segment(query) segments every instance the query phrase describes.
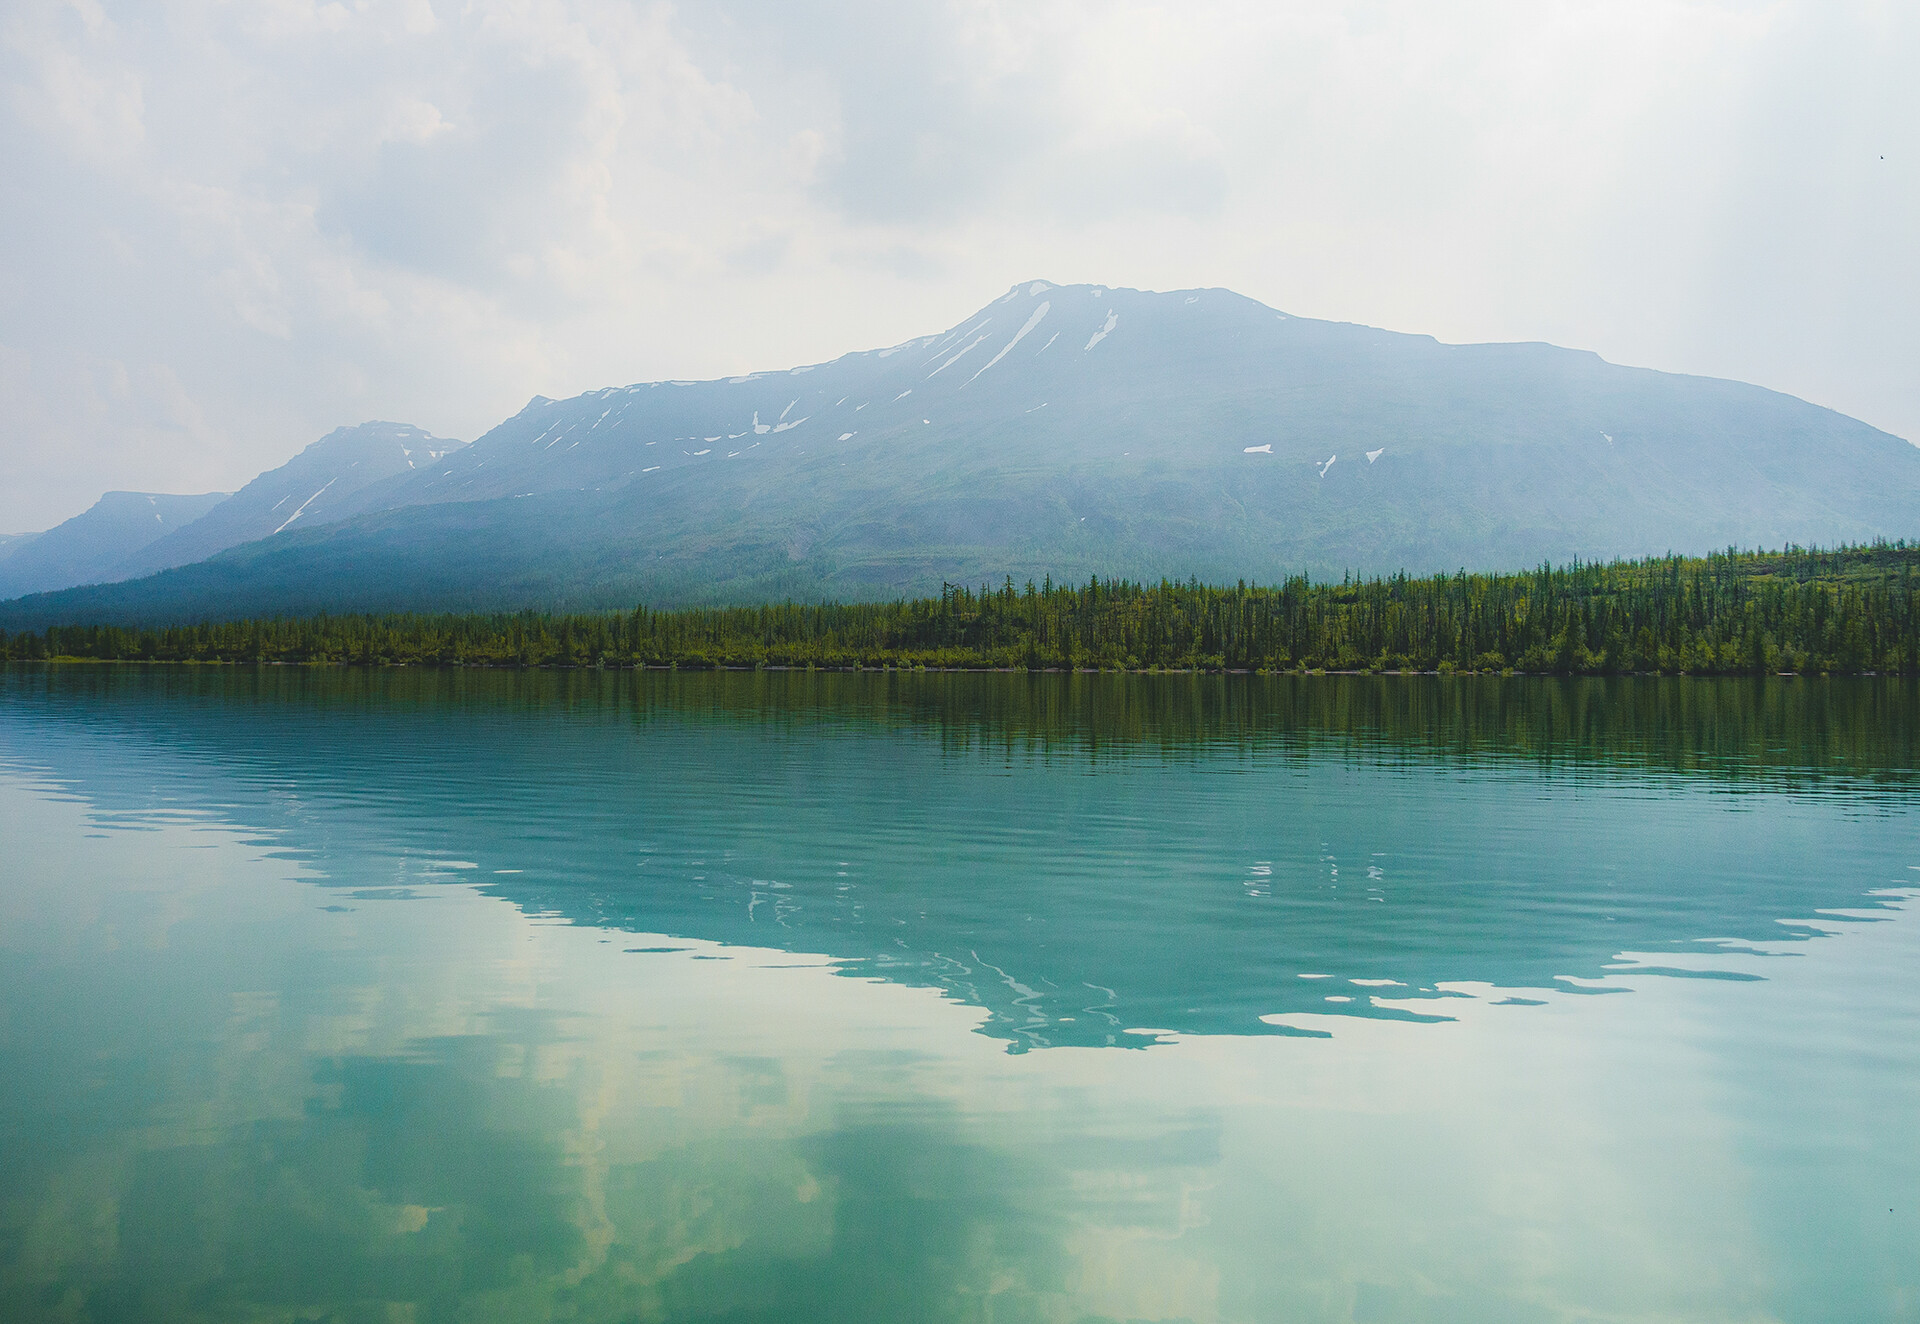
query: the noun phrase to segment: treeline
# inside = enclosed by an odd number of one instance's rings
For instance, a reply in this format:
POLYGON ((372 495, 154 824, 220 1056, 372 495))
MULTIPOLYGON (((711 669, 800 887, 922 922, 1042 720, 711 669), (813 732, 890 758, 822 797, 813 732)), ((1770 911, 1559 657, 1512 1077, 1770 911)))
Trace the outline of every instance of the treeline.
POLYGON ((0 658, 472 666, 889 667, 1091 669, 1516 671, 1557 674, 1920 673, 1920 546, 1901 541, 1825 550, 1794 549, 1540 568, 1533 572, 1390 577, 1315 583, 1301 576, 1272 587, 1090 579, 1085 585, 944 586, 941 596, 884 603, 822 603, 579 614, 349 615, 142 627, 78 625, 0 636, 0 658))

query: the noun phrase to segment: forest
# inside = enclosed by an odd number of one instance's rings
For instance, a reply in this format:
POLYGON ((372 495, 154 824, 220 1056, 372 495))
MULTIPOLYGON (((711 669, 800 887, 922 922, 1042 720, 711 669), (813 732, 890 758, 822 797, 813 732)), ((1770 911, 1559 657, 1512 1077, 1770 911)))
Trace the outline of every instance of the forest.
POLYGON ((887 668, 1122 670, 1519 672, 1541 674, 1920 674, 1920 545, 1901 540, 1823 550, 1741 551, 1485 573, 1311 581, 1303 575, 1272 585, 1092 579, 1083 584, 946 585, 938 597, 879 602, 832 602, 574 614, 541 613, 340 615, 134 626, 76 624, 0 635, 0 659, 524 667, 887 668))

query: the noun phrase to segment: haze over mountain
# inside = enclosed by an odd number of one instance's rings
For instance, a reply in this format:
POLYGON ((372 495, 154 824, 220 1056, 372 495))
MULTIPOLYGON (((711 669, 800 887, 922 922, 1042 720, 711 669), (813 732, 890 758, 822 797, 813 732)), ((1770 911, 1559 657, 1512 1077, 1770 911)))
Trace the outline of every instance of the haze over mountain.
MULTIPOLYGON (((1721 547, 1833 542, 1920 533, 1920 450, 1854 419, 1760 387, 1609 365, 1593 354, 1539 344, 1446 346, 1426 337, 1292 317, 1225 290, 1145 291, 1026 282, 949 331, 819 364, 716 381, 650 383, 531 403, 470 446, 352 490, 287 466, 244 507, 261 539, 152 578, 13 603, 4 620, 145 619, 353 608, 602 605, 910 593, 955 582, 1105 574, 1272 580, 1290 573, 1488 568, 1721 547), (306 513, 276 531, 268 519, 298 507, 306 513)), ((175 557, 191 544, 191 525, 163 553, 175 557)))
POLYGON ((147 545, 121 563, 114 578, 127 579, 202 560, 228 548, 272 536, 291 528, 331 523, 368 508, 382 508, 381 488, 431 465, 466 443, 437 437, 410 425, 379 421, 336 429, 278 468, 265 472, 196 520, 147 545))
POLYGON ((42 533, 0 540, 0 597, 11 597, 74 585, 125 579, 140 571, 120 569, 126 558, 194 522, 225 500, 228 494, 175 495, 108 491, 90 509, 42 533))

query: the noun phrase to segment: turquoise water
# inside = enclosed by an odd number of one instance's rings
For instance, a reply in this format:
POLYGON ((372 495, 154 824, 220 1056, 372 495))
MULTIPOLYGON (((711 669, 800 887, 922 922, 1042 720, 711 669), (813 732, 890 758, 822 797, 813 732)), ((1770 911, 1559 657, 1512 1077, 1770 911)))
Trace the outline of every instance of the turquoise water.
POLYGON ((1216 1321, 1898 1320, 1920 1318, 1920 822, 1914 808, 1916 688, 1909 682, 437 672, 58 667, 0 670, 0 1317, 7 1320, 1216 1321))

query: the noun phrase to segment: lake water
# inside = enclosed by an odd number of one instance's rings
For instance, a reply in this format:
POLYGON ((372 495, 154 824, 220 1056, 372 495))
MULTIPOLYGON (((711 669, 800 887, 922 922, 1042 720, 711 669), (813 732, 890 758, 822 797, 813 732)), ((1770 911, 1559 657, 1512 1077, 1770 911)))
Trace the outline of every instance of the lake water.
POLYGON ((1854 1321, 1920 1319, 1920 824, 1914 798, 1920 693, 1912 682, 443 672, 77 667, 0 669, 0 1319, 122 1321, 1854 1321))

